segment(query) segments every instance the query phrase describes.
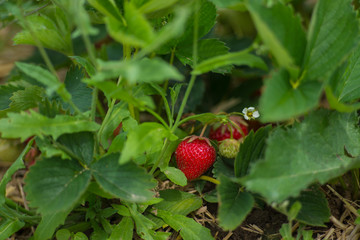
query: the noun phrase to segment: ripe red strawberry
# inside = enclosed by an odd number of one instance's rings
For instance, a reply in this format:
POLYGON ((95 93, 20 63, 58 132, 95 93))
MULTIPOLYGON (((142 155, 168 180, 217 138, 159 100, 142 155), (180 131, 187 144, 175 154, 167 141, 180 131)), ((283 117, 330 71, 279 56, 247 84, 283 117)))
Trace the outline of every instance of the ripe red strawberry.
POLYGON ((179 169, 184 173, 188 180, 192 180, 199 177, 207 170, 212 166, 216 159, 216 152, 214 148, 210 143, 209 139, 202 137, 193 136, 182 141, 178 146, 175 152, 176 159, 177 163, 179 169))
POLYGON ((231 124, 230 126, 226 124, 220 124, 215 125, 210 129, 209 138, 215 140, 220 141, 231 138, 231 134, 230 129, 232 129, 233 133, 233 139, 239 140, 240 139, 244 137, 248 134, 248 130, 245 122, 244 122, 237 117, 232 117, 229 118, 234 122, 241 128, 242 132, 241 132, 233 126, 231 124))

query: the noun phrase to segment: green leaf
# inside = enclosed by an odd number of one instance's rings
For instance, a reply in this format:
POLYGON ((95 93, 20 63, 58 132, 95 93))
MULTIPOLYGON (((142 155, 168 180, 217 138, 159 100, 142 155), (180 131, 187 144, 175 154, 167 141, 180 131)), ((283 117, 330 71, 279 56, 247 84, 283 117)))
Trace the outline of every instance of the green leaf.
MULTIPOLYGON (((58 3, 57 4, 59 7, 60 5, 62 9, 65 9, 68 18, 72 19, 72 24, 73 22, 76 26, 77 28, 72 34, 73 39, 82 35, 84 36, 88 35, 95 35, 99 32, 97 28, 95 28, 91 25, 91 21, 89 13, 86 10, 84 6, 85 2, 85 0, 79 0, 75 1, 71 0, 53 0, 58 3)), ((69 54, 67 55, 71 55, 73 54, 69 54)))
POLYGON ((89 75, 91 78, 94 74, 95 76, 96 71, 95 68, 89 60, 85 58, 78 56, 69 56, 73 61, 83 67, 89 75))
POLYGON ((39 66, 38 66, 31 64, 19 62, 14 63, 22 72, 36 80, 46 86, 46 92, 50 97, 54 92, 58 93, 61 98, 66 102, 70 100, 71 96, 69 92, 65 89, 65 85, 58 80, 56 76, 55 76, 47 70, 39 66))
POLYGON ((112 17, 106 17, 105 20, 108 31, 111 37, 117 41, 123 44, 138 47, 143 47, 150 43, 153 40, 154 36, 153 28, 144 16, 133 4, 129 2, 124 2, 124 19, 121 21, 116 19, 112 17))
POLYGON ((24 88, 23 86, 19 86, 14 84, 3 84, 5 85, 0 85, 0 110, 4 110, 8 108, 11 102, 10 97, 16 92, 20 90, 23 90, 24 88))
POLYGON ((183 172, 180 170, 174 167, 167 167, 163 172, 169 179, 170 180, 174 183, 181 186, 185 186, 187 183, 187 179, 183 172))
MULTIPOLYGON (((200 9, 193 9, 193 11, 197 11, 199 15, 198 36, 199 39, 206 35, 213 27, 216 21, 216 18, 217 14, 215 5, 207 0, 200 0, 200 9)), ((180 43, 178 45, 184 44, 188 45, 188 44, 193 42, 194 30, 194 24, 195 14, 193 13, 188 20, 186 25, 185 27, 185 31, 181 37, 177 39, 176 43, 180 43)))
POLYGON ((89 3, 100 12, 106 16, 111 17, 119 21, 122 21, 122 17, 120 12, 115 3, 113 0, 88 0, 89 3))
POLYGON ((93 158, 94 146, 95 145, 94 140, 94 134, 90 132, 79 132, 81 133, 65 134, 60 136, 57 141, 61 144, 68 150, 74 154, 83 164, 88 165, 92 162, 93 158))
POLYGON ((85 191, 90 181, 91 175, 89 170, 84 168, 74 160, 65 160, 58 158, 52 158, 48 159, 43 159, 37 162, 29 171, 25 180, 25 190, 27 194, 27 198, 30 202, 30 206, 38 208, 38 211, 44 215, 53 214, 57 212, 71 210, 72 208, 78 201, 85 191))
MULTIPOLYGON (((82 80, 85 76, 83 69, 78 67, 72 66, 69 70, 66 75, 65 81, 65 85, 66 89, 69 93, 74 104, 83 112, 88 111, 91 109, 92 96, 92 89, 88 88, 86 84, 82 82, 82 80)), ((70 104, 65 104, 62 106, 66 109, 67 108, 72 108, 68 105, 70 104)), ((74 109, 71 110, 74 111, 74 109)))
POLYGON ((93 86, 97 87, 102 91, 104 92, 105 96, 109 99, 113 98, 125 101, 126 102, 131 104, 140 109, 144 109, 144 106, 148 106, 149 108, 154 109, 155 107, 154 103, 151 97, 145 93, 143 89, 142 90, 143 85, 141 85, 137 87, 132 88, 132 92, 130 89, 126 89, 121 86, 117 86, 114 82, 106 81, 103 82, 101 81, 86 80, 86 82, 93 86))
POLYGON ((160 197, 164 200, 154 205, 155 208, 181 215, 185 216, 198 209, 202 206, 202 202, 201 198, 193 194, 173 189, 169 189, 165 190, 159 191, 160 197))
POLYGON ((7 219, 0 222, 0 238, 1 240, 5 240, 11 237, 12 235, 25 226, 25 223, 22 221, 18 219, 12 220, 14 219, 7 219))
POLYGON ((251 194, 240 190, 240 185, 231 181, 231 179, 222 175, 219 179, 220 183, 217 187, 219 199, 219 209, 218 216, 220 223, 221 227, 225 230, 233 230, 239 226, 252 209, 254 205, 254 200, 251 194))
POLYGON ((246 176, 248 173, 249 166, 255 162, 262 157, 265 150, 265 142, 272 128, 270 124, 268 126, 260 128, 255 133, 252 131, 247 135, 244 141, 240 146, 239 152, 235 159, 234 167, 235 177, 241 177, 246 176))
POLYGON ((324 193, 317 187, 312 187, 308 189, 301 192, 299 197, 290 199, 290 205, 296 201, 300 202, 302 207, 301 207, 300 211, 296 217, 296 221, 297 220, 307 225, 316 226, 320 226, 324 227, 325 225, 324 223, 329 221, 330 215, 330 211, 327 200, 324 193))
POLYGON ((339 63, 353 48, 358 41, 359 29, 359 24, 354 10, 351 4, 352 0, 335 0, 333 1, 319 0, 312 15, 308 37, 308 43, 304 60, 304 72, 310 80, 314 79, 323 78, 324 74, 335 69, 339 63))
POLYGON ((326 97, 331 108, 332 109, 334 109, 340 112, 352 112, 357 110, 360 109, 360 105, 359 103, 351 104, 345 104, 339 101, 332 91, 331 87, 330 86, 326 86, 325 89, 326 97))
POLYGON ((52 142, 48 138, 44 138, 42 139, 37 137, 36 140, 36 144, 39 149, 41 153, 41 156, 45 158, 50 158, 56 156, 58 156, 62 158, 63 159, 70 159, 70 157, 63 151, 55 147, 52 142))
POLYGON ((119 160, 121 164, 128 162, 132 159, 144 154, 145 152, 149 153, 150 152, 160 151, 163 144, 163 139, 167 137, 172 139, 177 137, 171 133, 170 130, 166 129, 163 125, 155 122, 146 122, 141 124, 137 128, 132 131, 128 133, 128 139, 125 144, 122 154, 119 160))
POLYGON ((155 231, 151 229, 155 226, 155 223, 153 222, 142 214, 138 212, 137 208, 135 204, 128 204, 128 207, 130 211, 133 220, 134 220, 136 227, 136 231, 139 236, 141 236, 142 239, 147 240, 152 240, 154 239, 153 236, 155 233, 155 231))
POLYGON ((125 240, 132 240, 133 238, 134 224, 133 220, 129 217, 123 217, 119 224, 114 228, 108 240, 116 240, 120 239, 125 240))
POLYGON ((269 122, 286 120, 290 118, 298 116, 305 113, 313 108, 317 106, 322 90, 322 83, 315 81, 309 81, 303 82, 295 89, 290 83, 289 74, 285 70, 281 70, 274 73, 273 76, 265 81, 265 90, 260 99, 259 108, 261 116, 261 120, 264 122, 269 122))
POLYGON ((291 227, 289 223, 284 223, 279 231, 279 232, 283 238, 285 240, 295 240, 292 236, 291 227))
POLYGON ((158 212, 157 216, 160 217, 170 226, 176 231, 180 232, 181 237, 185 240, 201 240, 214 239, 211 234, 209 229, 202 226, 193 219, 178 214, 174 214, 170 212, 162 210, 158 210, 158 212))
POLYGON ((126 61, 111 61, 105 62, 99 61, 99 73, 95 75, 92 79, 98 81, 103 81, 107 79, 114 78, 121 76, 128 80, 131 84, 140 83, 161 83, 168 79, 179 80, 183 80, 183 76, 179 73, 177 69, 169 64, 163 60, 159 58, 144 58, 140 60, 126 61))
POLYGON ((234 53, 229 53, 224 55, 218 56, 205 60, 197 65, 193 71, 192 70, 192 74, 197 74, 197 75, 211 71, 223 67, 231 65, 246 65, 252 67, 256 67, 265 70, 267 69, 267 65, 265 63, 261 58, 254 55, 250 54, 246 51, 242 51, 234 53))
POLYGON ((131 162, 121 165, 118 164, 119 154, 113 154, 102 158, 93 164, 91 166, 92 173, 98 183, 105 191, 126 201, 135 202, 144 202, 148 200, 152 197, 153 193, 148 190, 156 186, 151 180, 151 176, 146 173, 143 169, 137 166, 131 162))
POLYGON ((201 113, 203 114, 199 114, 187 117, 180 121, 179 125, 180 125, 184 123, 192 120, 196 120, 199 121, 204 124, 207 123, 214 121, 214 122, 218 121, 222 121, 220 120, 228 117, 226 115, 210 113, 201 113))
POLYGON ((239 10, 244 10, 247 8, 243 5, 245 5, 244 0, 209 0, 212 2, 219 8, 227 8, 239 10))
POLYGON ((57 231, 56 234, 56 239, 59 240, 69 240, 69 239, 71 236, 71 234, 69 230, 67 229, 61 229, 57 231))
POLYGON ((12 177, 12 176, 16 171, 20 169, 25 168, 24 161, 23 163, 23 158, 27 153, 30 149, 33 143, 33 140, 30 140, 22 152, 12 165, 10 166, 2 177, 0 184, 0 205, 4 204, 5 202, 5 198, 6 188, 7 184, 11 181, 12 177))
POLYGON ((258 31, 262 39, 273 55, 280 66, 285 68, 290 72, 293 79, 297 79, 299 72, 299 68, 302 62, 306 44, 306 37, 301 24, 301 20, 299 16, 295 16, 293 9, 280 2, 274 4, 270 7, 265 6, 262 0, 247 0, 246 4, 258 31))
MULTIPOLYGON (((175 39, 180 36, 184 32, 185 28, 186 21, 188 20, 191 10, 187 7, 178 7, 173 18, 163 27, 157 32, 153 40, 138 53, 137 57, 145 56, 150 53, 154 51, 159 49, 164 51, 164 50, 160 48, 164 45, 165 53, 169 52, 171 47, 168 46, 171 39, 175 39)), ((157 0, 153 0, 153 2, 158 2, 157 0)))
MULTIPOLYGON (((347 102, 352 102, 360 98, 360 87, 358 81, 360 74, 360 44, 353 52, 350 56, 347 62, 339 68, 335 73, 330 80, 330 85, 332 85, 335 94, 334 99, 335 103, 341 104, 347 102)), ((348 106, 351 108, 353 106, 348 106)), ((330 89, 327 90, 330 91, 330 89)))
MULTIPOLYGON (((15 44, 24 44, 37 45, 35 38, 36 37, 44 47, 67 54, 70 54, 72 51, 72 46, 70 29, 66 28, 60 28, 53 19, 52 19, 43 12, 42 14, 32 14, 26 18, 27 24, 31 29, 31 31, 29 31, 28 27, 24 30, 16 34, 13 40, 15 44)), ((59 16, 58 20, 60 25, 65 26, 69 23, 62 21, 66 19, 65 17, 61 18, 59 16)), ((56 8, 57 13, 58 15, 63 14, 62 10, 60 8, 56 8)))
POLYGON ((122 124, 124 120, 128 118, 131 118, 130 113, 126 108, 125 110, 126 105, 122 104, 123 105, 117 105, 110 114, 107 122, 103 123, 103 125, 98 135, 99 135, 101 140, 101 144, 106 148, 109 146, 108 139, 112 136, 114 131, 118 126, 121 122, 122 124))
POLYGON ((23 90, 19 90, 13 93, 13 94, 10 98, 11 102, 9 106, 10 107, 9 111, 16 112, 29 109, 34 108, 38 106, 40 102, 42 102, 44 98, 44 89, 40 87, 36 86, 28 86, 23 90))
POLYGON ((214 163, 212 171, 214 178, 218 178, 222 175, 223 175, 230 178, 234 177, 234 168, 233 170, 234 161, 233 159, 229 159, 224 157, 218 156, 216 162, 214 163))
MULTIPOLYGON (((202 39, 198 41, 198 62, 201 62, 208 59, 222 55, 224 55, 228 53, 229 49, 225 44, 224 42, 220 41, 217 39, 202 39)), ((193 55, 192 57, 193 46, 191 45, 183 45, 185 46, 180 46, 175 53, 177 57, 184 65, 187 64, 191 66, 193 66, 193 55)), ((222 69, 226 72, 230 72, 232 67, 231 65, 226 68, 222 69)))
POLYGON ((88 238, 85 234, 81 232, 77 232, 74 236, 74 240, 88 240, 88 238))
POLYGON ((151 0, 149 1, 148 1, 143 5, 139 8, 140 12, 145 13, 145 14, 153 12, 162 10, 166 8, 170 7, 180 0, 151 0))
POLYGON ((62 212, 64 211, 58 211, 60 212, 51 213, 43 215, 41 220, 37 227, 35 232, 34 235, 34 240, 43 240, 50 239, 53 235, 55 231, 58 226, 64 224, 66 218, 70 212, 71 211, 62 212))
POLYGON ((80 116, 57 115, 55 118, 49 118, 42 115, 34 111, 30 110, 30 114, 25 112, 15 113, 9 113, 8 118, 0 119, 0 132, 2 133, 2 137, 9 138, 21 138, 21 142, 34 135, 39 136, 41 139, 45 136, 51 136, 55 139, 61 135, 67 133, 73 133, 85 131, 94 131, 100 128, 98 124, 80 116))
POLYGON ((357 124, 357 117, 354 113, 350 114, 343 114, 324 110, 320 110, 311 114, 300 124, 296 124, 292 128, 286 129, 278 129, 271 134, 267 142, 267 147, 264 160, 259 161, 253 165, 249 175, 241 180, 248 190, 259 193, 265 197, 268 202, 280 202, 292 196, 294 197, 299 195, 301 190, 313 183, 318 182, 322 184, 329 180, 341 175, 353 168, 360 166, 360 158, 349 158, 345 152, 349 153, 353 156, 360 156, 360 151, 359 144, 360 134, 357 124))
POLYGON ((91 181, 87 189, 87 193, 88 192, 92 193, 103 198, 111 199, 115 198, 115 196, 104 191, 105 190, 101 187, 99 185, 96 181, 91 181))

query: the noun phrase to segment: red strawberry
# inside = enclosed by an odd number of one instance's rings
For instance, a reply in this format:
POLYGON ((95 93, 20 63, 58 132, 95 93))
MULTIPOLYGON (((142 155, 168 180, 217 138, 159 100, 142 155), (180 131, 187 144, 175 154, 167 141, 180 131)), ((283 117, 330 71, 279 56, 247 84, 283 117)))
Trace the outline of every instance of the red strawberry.
POLYGON ((179 169, 184 173, 188 180, 192 180, 199 177, 207 170, 212 166, 216 159, 216 152, 214 148, 210 143, 209 139, 203 137, 191 136, 193 137, 187 138, 180 143, 177 148, 175 152, 176 159, 177 163, 179 169))
POLYGON ((241 128, 242 132, 241 132, 233 126, 231 125, 225 124, 215 125, 210 129, 209 138, 215 140, 220 141, 231 138, 231 134, 230 129, 232 129, 233 135, 233 139, 239 140, 240 139, 244 137, 248 134, 248 130, 245 122, 237 117, 233 116, 229 118, 241 128))

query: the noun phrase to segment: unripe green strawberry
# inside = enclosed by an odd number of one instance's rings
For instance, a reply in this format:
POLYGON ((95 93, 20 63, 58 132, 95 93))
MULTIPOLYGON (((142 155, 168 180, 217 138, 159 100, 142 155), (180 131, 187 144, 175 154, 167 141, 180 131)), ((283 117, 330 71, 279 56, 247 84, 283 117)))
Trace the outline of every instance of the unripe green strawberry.
POLYGON ((175 152, 176 160, 179 169, 184 173, 188 180, 192 180, 199 177, 207 170, 212 166, 216 159, 216 152, 214 148, 210 143, 209 139, 202 137, 193 136, 186 139, 181 142, 178 146, 175 152))
POLYGON ((219 151, 220 155, 225 157, 228 158, 235 158, 237 154, 239 151, 240 146, 240 142, 234 139, 226 139, 222 141, 221 142, 219 146, 219 151))

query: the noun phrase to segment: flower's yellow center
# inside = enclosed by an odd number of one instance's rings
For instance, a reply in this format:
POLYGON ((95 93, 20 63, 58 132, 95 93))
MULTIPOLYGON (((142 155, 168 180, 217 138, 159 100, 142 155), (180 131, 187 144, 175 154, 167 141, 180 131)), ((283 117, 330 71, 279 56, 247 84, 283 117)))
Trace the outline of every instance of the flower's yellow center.
POLYGON ((251 118, 253 115, 253 111, 248 111, 247 114, 247 116, 251 118))

